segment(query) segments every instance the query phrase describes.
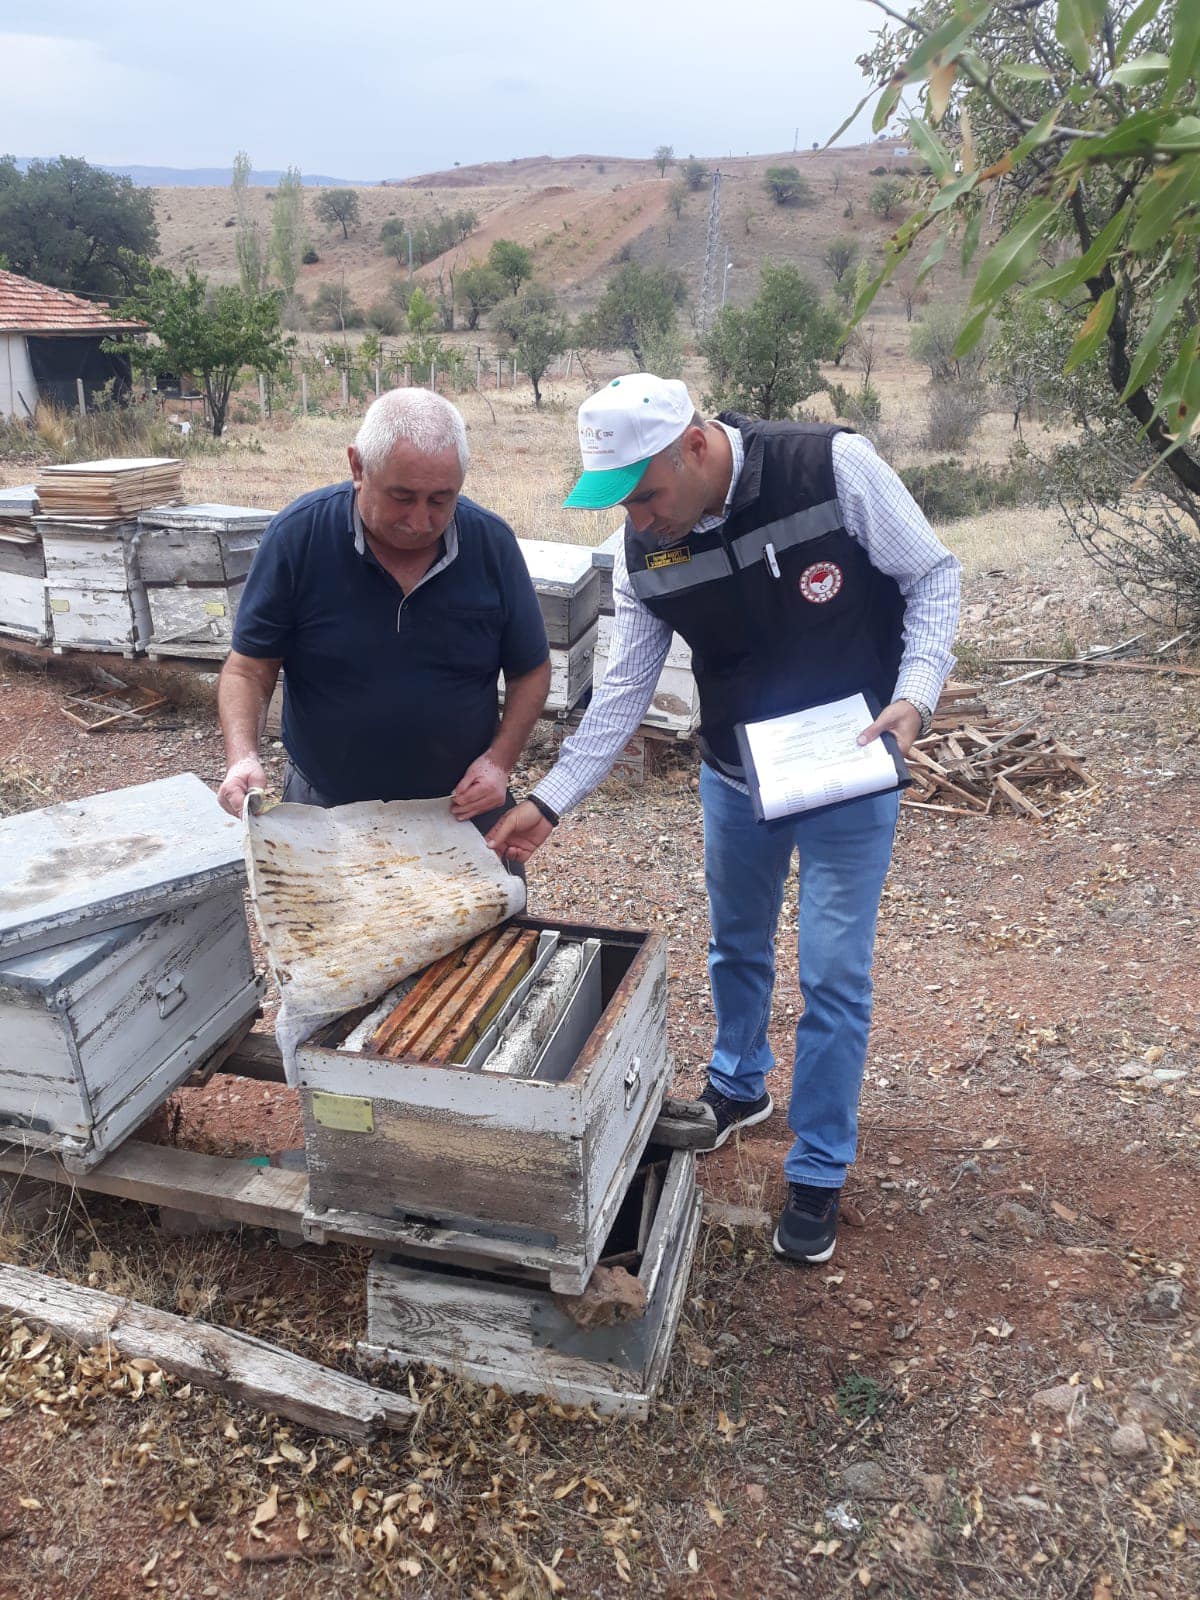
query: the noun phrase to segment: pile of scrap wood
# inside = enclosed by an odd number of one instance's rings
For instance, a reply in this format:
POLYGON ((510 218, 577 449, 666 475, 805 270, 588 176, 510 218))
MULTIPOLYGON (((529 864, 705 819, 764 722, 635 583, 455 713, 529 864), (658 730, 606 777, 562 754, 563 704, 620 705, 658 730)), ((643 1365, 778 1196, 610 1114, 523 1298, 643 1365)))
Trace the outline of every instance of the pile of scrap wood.
POLYGON ((975 686, 949 683, 943 691, 929 735, 917 740, 907 756, 913 784, 904 794, 903 803, 912 808, 954 815, 984 815, 1010 811, 1039 820, 1094 790, 1078 754, 1064 747, 1050 734, 1036 730, 1033 719, 1015 725, 989 713, 975 686))

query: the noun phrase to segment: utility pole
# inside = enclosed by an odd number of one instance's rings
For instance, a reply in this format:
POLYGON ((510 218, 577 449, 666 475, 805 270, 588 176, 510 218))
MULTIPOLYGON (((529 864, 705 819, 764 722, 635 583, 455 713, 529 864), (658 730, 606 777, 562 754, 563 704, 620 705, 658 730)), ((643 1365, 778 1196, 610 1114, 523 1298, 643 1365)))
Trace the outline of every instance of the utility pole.
POLYGON ((700 333, 707 332, 709 327, 716 257, 720 231, 720 192, 721 174, 719 169, 714 169, 712 176, 712 190, 707 228, 701 286, 700 322, 700 333))

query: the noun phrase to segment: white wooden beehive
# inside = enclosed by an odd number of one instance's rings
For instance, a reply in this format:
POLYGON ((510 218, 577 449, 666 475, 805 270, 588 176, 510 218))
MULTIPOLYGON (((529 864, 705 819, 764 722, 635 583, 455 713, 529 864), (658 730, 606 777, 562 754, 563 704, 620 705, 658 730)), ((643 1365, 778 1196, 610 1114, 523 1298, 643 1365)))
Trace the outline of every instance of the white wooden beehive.
POLYGON ((57 1152, 74 1170, 87 1170, 130 1134, 197 1065, 255 1014, 260 1000, 240 888, 228 888, 211 898, 155 916, 8 959, 0 967, 0 1141, 57 1152))

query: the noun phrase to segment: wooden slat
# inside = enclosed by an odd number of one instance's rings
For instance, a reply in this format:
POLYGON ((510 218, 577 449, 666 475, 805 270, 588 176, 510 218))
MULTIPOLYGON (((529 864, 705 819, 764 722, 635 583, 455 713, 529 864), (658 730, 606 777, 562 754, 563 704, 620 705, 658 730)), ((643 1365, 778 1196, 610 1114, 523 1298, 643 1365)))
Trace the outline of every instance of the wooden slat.
POLYGON ((457 1018, 479 984, 484 984, 518 942, 519 930, 510 926, 488 945, 479 950, 486 935, 469 947, 469 961, 451 975, 426 1002, 407 1035, 401 1034, 386 1053, 393 1058, 402 1055, 408 1059, 429 1060, 444 1030, 457 1018))
POLYGON ((435 1062, 459 1061, 464 1053, 463 1047, 478 1038, 532 964, 538 940, 536 932, 518 933, 517 937, 496 960, 496 949, 477 969, 471 983, 462 985, 445 1017, 443 1030, 437 1039, 431 1038, 421 1051, 422 1058, 435 1062))
POLYGON ((252 1166, 244 1161, 128 1140, 82 1178, 68 1172, 56 1157, 15 1146, 0 1146, 0 1171, 21 1174, 155 1205, 165 1205, 247 1225, 298 1231, 307 1205, 307 1173, 252 1166))
POLYGON ((369 1042, 368 1048, 378 1053, 384 1053, 395 1035, 408 1017, 436 988, 444 976, 456 966, 461 958, 461 951, 455 950, 435 962, 424 972, 410 991, 399 1001, 394 1009, 381 1023, 369 1042))
POLYGON ((85 1348, 108 1345, 127 1359, 153 1361, 164 1370, 203 1387, 326 1434, 366 1443, 392 1430, 411 1428, 421 1409, 406 1396, 385 1391, 241 1332, 189 1320, 133 1301, 17 1267, 0 1265, 0 1306, 27 1321, 34 1322, 85 1348))

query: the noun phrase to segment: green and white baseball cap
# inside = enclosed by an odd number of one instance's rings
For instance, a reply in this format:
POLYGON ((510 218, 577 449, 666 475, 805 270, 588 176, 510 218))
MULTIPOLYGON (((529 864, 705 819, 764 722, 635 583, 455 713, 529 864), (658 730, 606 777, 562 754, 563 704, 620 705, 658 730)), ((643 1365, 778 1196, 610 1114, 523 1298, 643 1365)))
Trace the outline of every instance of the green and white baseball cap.
POLYGON ((563 505, 570 508, 605 509, 617 504, 635 490, 653 457, 682 436, 696 411, 685 384, 678 380, 665 380, 650 374, 640 373, 619 377, 581 404, 578 415, 579 440, 584 472, 563 505))

